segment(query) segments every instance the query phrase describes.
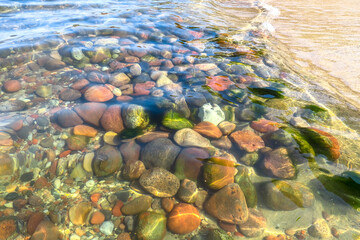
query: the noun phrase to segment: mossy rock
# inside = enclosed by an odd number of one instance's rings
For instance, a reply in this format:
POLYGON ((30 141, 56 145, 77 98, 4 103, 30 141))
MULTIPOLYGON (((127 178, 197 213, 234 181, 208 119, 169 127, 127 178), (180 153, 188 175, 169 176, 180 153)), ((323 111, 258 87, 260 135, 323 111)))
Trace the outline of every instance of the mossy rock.
POLYGON ((233 240, 234 238, 226 233, 224 230, 218 229, 211 229, 207 235, 207 239, 210 240, 233 240))
POLYGON ((257 204, 257 194, 256 189, 254 185, 251 181, 248 175, 248 170, 243 166, 239 166, 237 167, 238 173, 235 175, 234 182, 238 184, 243 192, 246 199, 247 206, 250 208, 255 208, 257 204))
POLYGON ((180 114, 172 110, 166 112, 162 121, 162 124, 169 129, 178 130, 185 128, 192 128, 193 126, 193 124, 186 118, 180 116, 180 114))
POLYGON ((67 145, 70 150, 81 150, 85 148, 89 141, 89 138, 85 136, 79 135, 71 135, 66 141, 67 145))
POLYGON ((328 111, 325 109, 315 105, 306 105, 304 108, 302 113, 301 116, 309 122, 318 123, 328 123, 331 121, 331 117, 328 111))
POLYGON ((149 211, 138 214, 137 223, 135 231, 136 239, 141 240, 160 240, 164 239, 166 232, 166 224, 167 220, 165 214, 160 212, 152 212, 149 211))

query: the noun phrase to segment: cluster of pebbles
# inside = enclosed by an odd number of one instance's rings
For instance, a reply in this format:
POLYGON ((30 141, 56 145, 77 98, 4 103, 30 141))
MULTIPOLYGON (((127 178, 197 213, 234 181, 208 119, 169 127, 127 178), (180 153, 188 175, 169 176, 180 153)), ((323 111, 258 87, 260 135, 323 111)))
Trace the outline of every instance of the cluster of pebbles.
MULTIPOLYGON (((286 88, 285 80, 287 75, 252 45, 242 45, 228 37, 207 29, 189 29, 180 17, 170 17, 155 23, 137 23, 133 30, 108 29, 95 31, 86 29, 51 40, 28 49, 1 49, 0 54, 2 91, 1 95, 0 170, 1 184, 0 197, 0 239, 119 239, 231 239, 239 237, 262 239, 304 239, 308 237, 328 239, 339 236, 333 217, 325 212, 306 223, 299 229, 276 229, 266 219, 275 213, 282 213, 285 219, 295 210, 314 207, 316 200, 314 190, 296 180, 305 170, 301 167, 317 154, 322 154, 332 161, 340 157, 339 145, 333 135, 309 126, 314 122, 328 122, 330 117, 323 111, 313 111, 307 103, 295 101, 285 96, 296 89, 286 88), (311 132, 312 139, 302 138, 303 131, 311 132), (174 22, 185 27, 174 27, 174 22)), ((258 33, 249 31, 245 36, 256 38, 258 33)))

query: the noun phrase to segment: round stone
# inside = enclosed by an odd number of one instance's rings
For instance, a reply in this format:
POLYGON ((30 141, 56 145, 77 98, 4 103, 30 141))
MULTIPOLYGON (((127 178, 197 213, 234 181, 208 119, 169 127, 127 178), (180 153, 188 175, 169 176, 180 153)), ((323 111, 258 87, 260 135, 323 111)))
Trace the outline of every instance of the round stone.
POLYGON ((21 89, 21 85, 20 81, 16 80, 9 80, 5 82, 4 81, 3 87, 4 91, 10 93, 16 92, 20 90, 21 89))
POLYGON ((177 156, 181 149, 177 146, 170 140, 166 138, 159 138, 150 142, 145 146, 141 152, 141 160, 147 168, 158 167, 163 168, 169 170, 173 164, 177 156))
POLYGON ((91 204, 88 202, 81 202, 71 207, 69 211, 69 218, 71 222, 75 225, 84 225, 87 221, 88 216, 92 208, 91 204))
POLYGON ((142 212, 144 212, 148 210, 151 207, 152 199, 153 201, 152 197, 148 196, 141 196, 139 197, 134 199, 128 202, 121 208, 121 212, 126 215, 136 215, 142 212))
POLYGON ((189 204, 184 203, 180 203, 175 205, 173 209, 170 213, 168 217, 167 224, 168 229, 172 232, 178 234, 187 234, 192 232, 197 229, 200 225, 201 219, 199 213, 199 211, 193 206, 189 204))
POLYGON ((114 96, 112 92, 108 87, 100 85, 94 85, 86 90, 84 94, 84 96, 87 101, 94 102, 105 102, 111 100, 114 96))
POLYGON ((89 140, 86 136, 77 135, 73 135, 66 139, 66 141, 67 145, 70 150, 75 150, 75 151, 84 149, 86 146, 89 140))
POLYGON ((139 180, 140 185, 146 190, 152 194, 157 197, 170 197, 174 196, 177 192, 180 186, 180 182, 178 178, 170 172, 164 169, 160 168, 153 168, 143 173, 139 180))
POLYGON ((96 151, 96 153, 95 157, 93 161, 93 169, 96 176, 100 177, 109 175, 120 169, 122 165, 122 157, 119 151, 114 147, 109 145, 105 145, 96 151))
POLYGON ((61 127, 67 128, 69 127, 73 127, 77 125, 81 125, 83 122, 81 118, 80 118, 78 114, 70 109, 63 109, 56 113, 57 119, 57 121, 61 127))
POLYGON ((174 137, 174 141, 179 145, 185 147, 199 147, 204 148, 211 147, 210 141, 206 138, 202 137, 200 134, 189 128, 183 128, 175 133, 174 137))

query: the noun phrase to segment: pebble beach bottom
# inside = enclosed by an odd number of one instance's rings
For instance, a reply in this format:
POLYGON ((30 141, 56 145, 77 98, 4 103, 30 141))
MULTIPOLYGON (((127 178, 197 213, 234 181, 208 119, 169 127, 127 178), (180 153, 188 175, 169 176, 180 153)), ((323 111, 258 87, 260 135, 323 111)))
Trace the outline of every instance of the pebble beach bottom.
POLYGON ((179 239, 204 240, 255 239, 277 240, 294 239, 360 239, 360 217, 357 210, 360 206, 360 143, 358 133, 346 124, 358 121, 354 108, 317 85, 307 82, 308 78, 291 70, 290 62, 279 57, 274 48, 276 40, 258 27, 259 16, 266 13, 249 2, 236 3, 229 2, 220 6, 236 16, 237 27, 224 27, 224 17, 212 1, 197 2, 185 1, 174 3, 163 1, 138 2, 114 1, 75 3, 64 1, 27 1, 15 5, 12 0, 0 5, 0 34, 0 92, 0 240, 55 240, 59 239, 82 240, 162 240, 179 239))

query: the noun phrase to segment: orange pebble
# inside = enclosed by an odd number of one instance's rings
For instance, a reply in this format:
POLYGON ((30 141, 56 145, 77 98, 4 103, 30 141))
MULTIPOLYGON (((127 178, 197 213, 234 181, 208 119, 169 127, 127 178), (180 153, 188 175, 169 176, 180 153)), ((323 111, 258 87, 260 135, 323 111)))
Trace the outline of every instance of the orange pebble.
POLYGON ((101 196, 101 193, 95 193, 93 194, 92 194, 90 198, 93 203, 97 203, 101 196))
POLYGON ((112 214, 117 217, 121 216, 122 215, 121 208, 123 205, 124 205, 122 201, 118 200, 112 210, 112 214))
POLYGON ((71 150, 67 150, 59 154, 59 158, 62 158, 68 156, 71 152, 71 150))

